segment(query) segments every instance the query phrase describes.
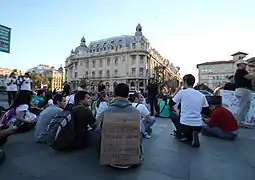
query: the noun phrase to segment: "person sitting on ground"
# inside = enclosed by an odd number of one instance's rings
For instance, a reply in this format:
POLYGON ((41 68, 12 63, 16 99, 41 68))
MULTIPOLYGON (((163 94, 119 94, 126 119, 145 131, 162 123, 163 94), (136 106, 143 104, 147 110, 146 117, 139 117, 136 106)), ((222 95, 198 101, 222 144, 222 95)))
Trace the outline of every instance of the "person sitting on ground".
POLYGON ((236 87, 236 86, 234 82, 234 75, 232 75, 228 77, 229 82, 226 83, 223 88, 225 90, 235 91, 236 87))
POLYGON ((31 91, 22 90, 17 93, 16 97, 13 102, 9 109, 9 112, 12 108, 14 110, 15 118, 10 119, 8 123, 9 124, 8 126, 14 125, 18 127, 18 129, 16 129, 20 132, 25 132, 29 130, 33 127, 34 127, 34 123, 35 123, 37 119, 36 115, 30 112, 29 110, 31 102, 32 95, 31 91))
POLYGON ((180 91, 181 87, 178 88, 177 93, 173 98, 171 101, 171 106, 181 103, 181 110, 180 117, 179 119, 177 114, 175 119, 171 119, 176 128, 177 132, 177 136, 181 142, 186 141, 192 142, 191 143, 191 145, 195 147, 199 147, 200 145, 198 134, 201 130, 203 122, 201 112, 203 107, 207 107, 209 106, 205 96, 200 92, 196 90, 193 87, 195 82, 195 78, 192 74, 188 74, 183 77, 183 89, 181 90, 180 91))
POLYGON ((140 93, 135 93, 131 96, 133 97, 130 99, 132 103, 132 106, 138 109, 141 115, 141 122, 140 126, 141 126, 140 130, 143 136, 144 137, 148 139, 152 138, 151 137, 152 130, 151 128, 155 122, 155 118, 151 117, 150 118, 150 113, 146 106, 143 103, 142 105, 143 98, 140 93))
POLYGON ((96 102, 96 120, 104 111, 104 110, 108 108, 108 104, 107 102, 108 98, 106 94, 106 92, 105 94, 104 92, 100 94, 99 98, 96 102))
POLYGON ((169 109, 168 100, 166 95, 164 95, 163 94, 162 99, 159 100, 158 107, 158 112, 159 112, 158 116, 164 118, 168 118, 170 117, 170 113, 169 109))
POLYGON ((53 101, 53 93, 49 92, 48 91, 45 95, 44 99, 43 106, 44 109, 48 107, 49 106, 53 105, 54 104, 53 101))
POLYGON ((72 119, 74 122, 74 140, 73 142, 67 149, 73 150, 85 148, 91 145, 90 143, 90 139, 92 135, 92 131, 89 131, 89 128, 95 129, 97 125, 96 126, 96 121, 94 117, 93 116, 91 109, 91 99, 89 93, 85 91, 78 91, 75 95, 74 100, 75 104, 72 110, 72 119))
POLYGON ((205 121, 206 125, 203 126, 201 131, 203 135, 208 136, 212 136, 228 140, 234 140, 237 136, 238 126, 237 121, 231 112, 222 106, 221 105, 221 96, 217 96, 212 99, 210 103, 210 109, 212 110, 210 118, 205 119, 205 121))
POLYGON ((55 94, 53 101, 53 105, 49 106, 41 112, 35 127, 35 138, 36 142, 44 143, 46 140, 47 132, 47 128, 49 124, 53 117, 62 111, 65 107, 65 99, 62 95, 58 94, 56 96, 55 94))
POLYGON ((35 107, 42 108, 44 103, 45 91, 43 90, 38 90, 37 93, 37 95, 32 97, 31 104, 35 106, 35 107))
MULTIPOLYGON (((141 117, 140 113, 138 109, 132 106, 132 104, 128 99, 129 93, 129 89, 128 85, 123 83, 119 83, 115 88, 114 92, 115 96, 109 105, 109 107, 100 115, 99 119, 101 119, 101 127, 103 127, 104 119, 104 114, 108 114, 107 113, 111 114, 124 113, 128 113, 139 116, 141 117)), ((143 153, 142 138, 140 140, 140 163, 143 159, 143 153)), ((121 168, 127 168, 131 166, 129 165, 111 165, 112 167, 121 168)), ((140 136, 141 138, 142 136, 142 135, 140 136)))

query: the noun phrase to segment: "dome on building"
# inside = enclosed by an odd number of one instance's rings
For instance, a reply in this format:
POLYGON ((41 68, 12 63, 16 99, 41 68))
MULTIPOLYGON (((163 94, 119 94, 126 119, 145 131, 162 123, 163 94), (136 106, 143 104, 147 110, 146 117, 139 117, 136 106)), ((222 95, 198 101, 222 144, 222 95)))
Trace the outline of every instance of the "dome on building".
POLYGON ((88 48, 86 45, 86 41, 84 35, 81 39, 81 41, 80 46, 76 47, 75 52, 76 55, 81 56, 85 56, 86 52, 87 52, 88 48))

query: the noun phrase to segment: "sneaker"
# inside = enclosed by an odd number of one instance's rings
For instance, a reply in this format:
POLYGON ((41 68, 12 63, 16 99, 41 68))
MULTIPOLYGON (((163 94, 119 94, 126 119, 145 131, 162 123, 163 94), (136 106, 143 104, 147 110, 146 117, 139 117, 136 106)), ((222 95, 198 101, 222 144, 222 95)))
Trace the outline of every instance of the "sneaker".
POLYGON ((192 144, 193 147, 199 147, 200 145, 198 134, 198 132, 197 131, 193 131, 192 136, 193 137, 192 144))
POLYGON ((4 162, 5 156, 5 155, 4 151, 0 149, 0 165, 4 162))
POLYGON ((146 132, 145 131, 144 136, 146 139, 150 139, 152 137, 146 132))

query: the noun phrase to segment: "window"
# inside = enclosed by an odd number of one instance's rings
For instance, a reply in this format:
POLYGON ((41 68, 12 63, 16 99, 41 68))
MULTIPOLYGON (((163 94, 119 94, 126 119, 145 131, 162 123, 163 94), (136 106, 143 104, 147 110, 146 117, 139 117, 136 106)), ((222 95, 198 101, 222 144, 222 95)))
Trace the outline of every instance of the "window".
POLYGON ((113 75, 118 76, 118 71, 119 70, 115 69, 115 74, 113 75))
POLYGON ((107 44, 105 42, 103 48, 105 52, 107 49, 107 44))
POLYGON ((122 40, 119 40, 119 47, 121 50, 122 46, 122 40))
POLYGON ((101 58, 100 60, 100 67, 104 66, 103 65, 103 62, 101 58))
POLYGON ((89 61, 87 59, 86 64, 86 68, 89 68, 89 61))
POLYGON ((115 65, 118 65, 118 57, 116 57, 115 60, 115 65))
POLYGON ((79 62, 75 62, 75 69, 77 69, 78 63, 79 62))
POLYGON ((143 76, 143 72, 144 70, 145 69, 141 68, 139 70, 139 75, 142 76, 143 76))
POLYGON ((149 74, 149 70, 147 68, 146 70, 146 76, 150 75, 149 74))
POLYGON ((97 44, 96 52, 99 52, 99 44, 97 44))
POLYGON ((99 77, 102 77, 102 70, 100 70, 99 73, 99 77))
POLYGON ((106 72, 106 76, 109 77, 110 77, 110 71, 108 69, 106 72))
POLYGON ((87 79, 88 77, 88 71, 86 71, 85 76, 87 79))
POLYGON ((135 49, 136 47, 136 43, 132 43, 132 48, 135 49))
POLYGON ((93 68, 95 68, 96 64, 95 60, 93 60, 92 65, 93 68))
POLYGON ((94 79, 95 75, 95 71, 92 71, 92 76, 94 79))
POLYGON ((107 66, 110 66, 110 58, 107 58, 107 66))
POLYGON ((78 74, 79 73, 75 72, 75 78, 77 78, 78 74))
POLYGON ((144 64, 144 56, 140 56, 140 64, 144 64))
POLYGON ((83 61, 80 61, 80 66, 83 66, 83 61))
POLYGON ((122 56, 122 61, 125 61, 125 56, 122 56))
POLYGON ((143 41, 141 44, 142 48, 144 45, 143 41))
POLYGON ((135 76, 136 74, 136 68, 132 68, 132 76, 135 76))
POLYGON ((111 44, 111 50, 115 49, 114 48, 114 41, 112 41, 111 44))
POLYGON ((135 65, 136 60, 136 56, 132 56, 132 65, 135 65))

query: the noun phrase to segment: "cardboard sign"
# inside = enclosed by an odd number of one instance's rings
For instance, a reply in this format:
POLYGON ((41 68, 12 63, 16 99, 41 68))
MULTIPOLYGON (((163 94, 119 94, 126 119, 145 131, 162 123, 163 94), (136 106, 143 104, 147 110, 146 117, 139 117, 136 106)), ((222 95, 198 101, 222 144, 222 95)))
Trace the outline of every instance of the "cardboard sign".
POLYGON ((122 165, 130 165, 139 163, 140 147, 140 114, 120 113, 112 113, 108 112, 104 114, 103 126, 102 127, 101 152, 100 163, 103 165, 107 164, 122 165))
MULTIPOLYGON (((222 105, 230 111, 231 111, 235 117, 238 110, 239 106, 239 101, 236 97, 235 95, 235 91, 221 90, 220 91, 220 96, 222 96, 222 105)), ((245 124, 255 125, 255 93, 252 93, 251 98, 251 102, 250 109, 247 115, 245 120, 245 124)))

